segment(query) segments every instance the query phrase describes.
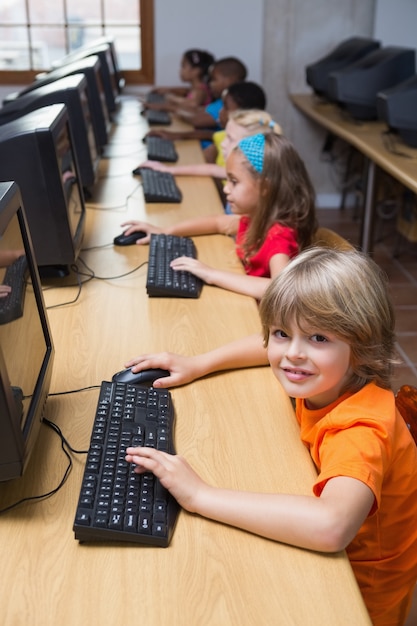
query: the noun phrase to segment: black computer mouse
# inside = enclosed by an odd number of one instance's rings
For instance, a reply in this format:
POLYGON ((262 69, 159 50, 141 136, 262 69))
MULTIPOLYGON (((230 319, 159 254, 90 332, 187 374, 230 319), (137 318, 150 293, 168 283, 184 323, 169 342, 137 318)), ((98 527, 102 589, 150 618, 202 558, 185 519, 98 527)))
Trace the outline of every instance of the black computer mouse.
POLYGON ((135 231, 128 235, 125 234, 126 230, 120 235, 115 237, 113 241, 115 246, 125 246, 135 244, 137 240, 146 237, 147 233, 144 231, 135 231))
POLYGON ((132 172, 133 175, 139 175, 140 177, 141 173, 141 170, 144 168, 138 167, 132 170, 132 172))
POLYGON ((112 380, 114 382, 120 382, 147 386, 151 386, 156 379, 163 377, 169 376, 170 374, 169 370, 159 369, 151 369, 143 370, 139 372, 135 373, 129 368, 128 368, 113 375, 112 380))

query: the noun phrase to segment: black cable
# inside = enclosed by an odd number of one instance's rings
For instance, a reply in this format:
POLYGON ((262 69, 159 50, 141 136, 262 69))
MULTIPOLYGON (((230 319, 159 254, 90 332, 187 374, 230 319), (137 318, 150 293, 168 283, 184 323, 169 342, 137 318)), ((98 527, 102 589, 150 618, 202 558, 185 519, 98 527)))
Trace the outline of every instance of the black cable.
POLYGON ((71 471, 73 464, 71 457, 65 446, 67 443, 60 430, 55 424, 43 418, 42 422, 56 432, 59 436, 61 440, 61 447, 68 460, 68 463, 63 476, 56 487, 46 493, 33 496, 27 496, 0 510, 0 515, 9 511, 26 502, 44 500, 56 494, 62 487, 65 483, 71 471))

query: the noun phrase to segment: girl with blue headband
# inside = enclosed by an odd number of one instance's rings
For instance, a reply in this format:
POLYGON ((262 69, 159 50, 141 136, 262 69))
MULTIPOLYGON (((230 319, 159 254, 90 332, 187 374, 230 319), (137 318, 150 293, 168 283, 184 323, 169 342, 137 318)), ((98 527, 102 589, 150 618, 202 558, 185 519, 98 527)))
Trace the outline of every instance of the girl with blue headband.
POLYGON ((188 271, 199 277, 206 283, 259 299, 261 298, 272 278, 278 274, 298 252, 308 246, 316 228, 314 190, 303 162, 289 139, 271 132, 244 137, 230 153, 226 161, 227 182, 224 189, 232 214, 201 217, 181 222, 166 228, 161 228, 142 222, 127 222, 122 225, 127 227, 126 234, 144 230, 148 236, 138 240, 139 245, 148 244, 152 233, 163 233, 182 236, 189 236, 213 234, 228 234, 236 237, 236 252, 245 269, 245 275, 230 271, 219 270, 187 257, 176 258, 172 263, 173 269, 188 271))

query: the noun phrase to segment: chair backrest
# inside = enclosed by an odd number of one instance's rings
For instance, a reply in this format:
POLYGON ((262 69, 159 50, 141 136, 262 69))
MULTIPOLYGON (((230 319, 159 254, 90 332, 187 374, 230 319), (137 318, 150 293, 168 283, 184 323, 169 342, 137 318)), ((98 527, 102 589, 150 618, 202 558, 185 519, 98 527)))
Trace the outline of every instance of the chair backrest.
POLYGON ((314 245, 333 248, 339 250, 350 250, 354 249, 354 246, 340 235, 334 231, 330 229, 323 227, 319 227, 313 237, 312 244, 314 245))
POLYGON ((407 424, 415 442, 417 443, 417 388, 410 385, 402 385, 398 391, 395 398, 397 408, 407 424))

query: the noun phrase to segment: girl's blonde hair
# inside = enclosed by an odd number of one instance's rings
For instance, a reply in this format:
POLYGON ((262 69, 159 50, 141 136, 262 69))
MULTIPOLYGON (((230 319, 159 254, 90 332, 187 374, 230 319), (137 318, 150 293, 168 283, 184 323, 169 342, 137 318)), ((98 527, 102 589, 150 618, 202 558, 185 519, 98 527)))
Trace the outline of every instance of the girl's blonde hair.
POLYGON ((228 120, 232 120, 237 124, 245 128, 248 132, 248 134, 257 133, 267 133, 272 131, 274 133, 280 135, 282 134, 282 129, 280 125, 273 120, 270 114, 263 110, 257 109, 251 109, 245 110, 239 109, 228 113, 228 120))
POLYGON ((304 331, 313 329, 333 334, 350 345, 352 377, 342 392, 355 392, 371 381, 384 388, 390 388, 395 348, 395 319, 392 305, 388 292, 388 285, 386 276, 373 260, 356 250, 342 251, 327 248, 313 247, 297 256, 270 284, 260 304, 260 310, 265 344, 268 340, 270 328, 277 328, 289 333, 292 323, 304 331))
MULTIPOLYGON (((294 229, 297 234, 297 240, 300 250, 309 246, 317 227, 315 212, 315 192, 303 161, 290 141, 282 135, 276 134, 270 128, 265 134, 265 142, 262 173, 257 172, 245 157, 245 164, 250 170, 253 177, 260 179, 260 195, 258 208, 252 218, 245 240, 242 244, 243 255, 246 262, 250 264, 250 259, 259 249, 265 240, 268 231, 275 222, 294 229)), ((239 151, 239 143, 234 149, 239 151)))

